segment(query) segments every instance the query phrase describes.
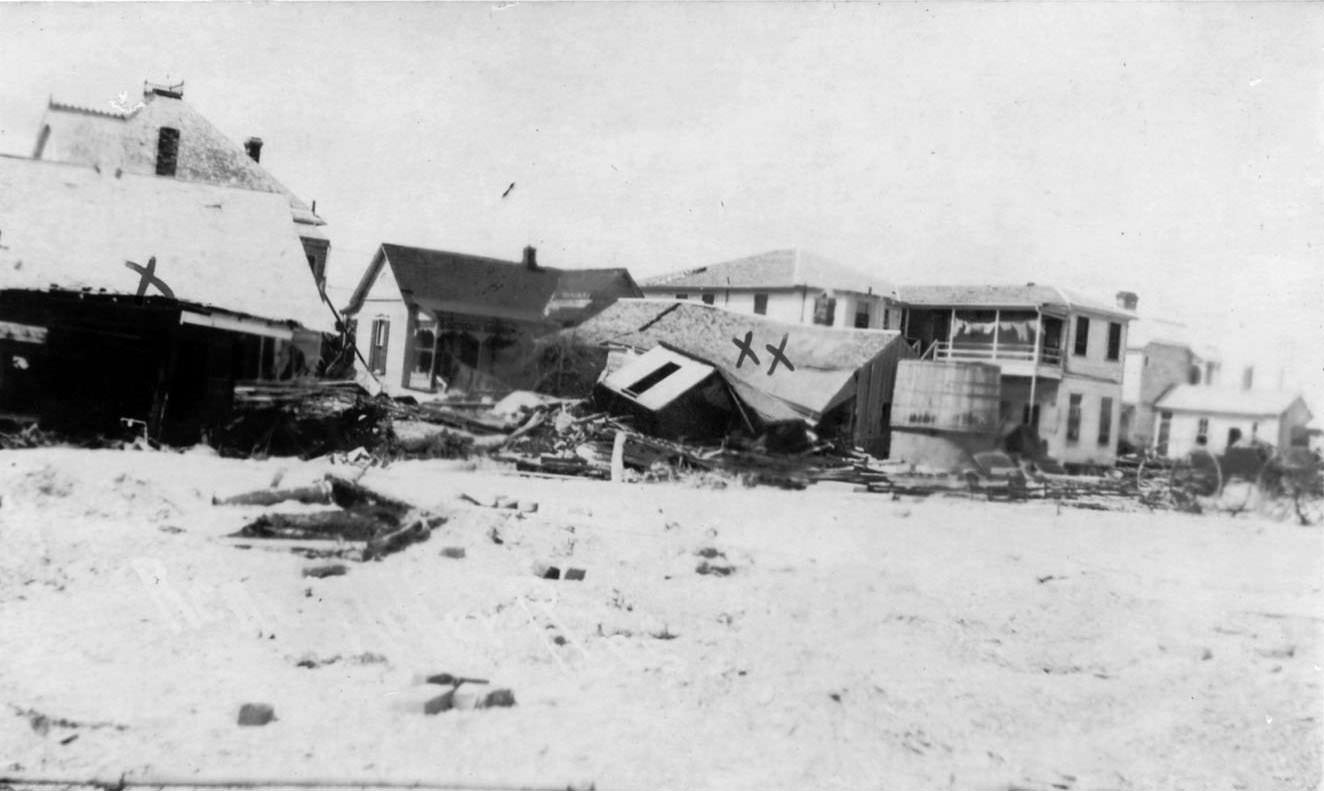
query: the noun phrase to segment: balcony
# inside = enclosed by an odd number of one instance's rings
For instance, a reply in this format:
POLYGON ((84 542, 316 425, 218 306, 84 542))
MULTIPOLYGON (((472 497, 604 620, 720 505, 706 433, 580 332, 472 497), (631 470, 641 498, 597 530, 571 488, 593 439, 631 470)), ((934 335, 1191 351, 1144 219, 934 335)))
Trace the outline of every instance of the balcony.
POLYGON ((925 353, 923 358, 941 361, 990 363, 1000 365, 1004 375, 1023 376, 1032 375, 1061 378, 1063 355, 1060 348, 1038 348, 1034 343, 986 343, 966 341, 951 342, 935 341, 925 353))

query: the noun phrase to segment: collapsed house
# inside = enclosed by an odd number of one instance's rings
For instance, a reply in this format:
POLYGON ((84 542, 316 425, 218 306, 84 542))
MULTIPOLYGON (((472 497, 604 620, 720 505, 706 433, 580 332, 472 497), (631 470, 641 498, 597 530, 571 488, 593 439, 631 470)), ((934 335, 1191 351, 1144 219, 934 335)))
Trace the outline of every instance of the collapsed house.
POLYGON ((177 444, 196 440, 210 423, 224 419, 237 381, 286 379, 310 372, 320 355, 321 331, 333 323, 292 223, 288 196, 66 164, 0 156, 0 269, 4 274, 0 305, 0 412, 10 419, 35 420, 55 428, 114 432, 127 420, 145 424, 151 436, 177 444))
POLYGON ((543 388, 531 359, 536 338, 574 325, 621 298, 642 296, 625 268, 565 270, 539 265, 534 247, 525 248, 522 262, 514 262, 460 253, 383 243, 371 260, 343 313, 370 373, 380 378, 389 391, 433 392, 441 389, 475 393, 543 388))
POLYGON ((754 434, 778 434, 781 429, 812 427, 821 437, 846 441, 882 458, 887 455, 892 391, 897 362, 914 354, 897 331, 847 330, 775 321, 693 302, 645 299, 621 300, 579 326, 560 334, 562 341, 608 349, 605 373, 595 393, 600 403, 629 416, 663 436, 709 440, 739 426, 754 434))

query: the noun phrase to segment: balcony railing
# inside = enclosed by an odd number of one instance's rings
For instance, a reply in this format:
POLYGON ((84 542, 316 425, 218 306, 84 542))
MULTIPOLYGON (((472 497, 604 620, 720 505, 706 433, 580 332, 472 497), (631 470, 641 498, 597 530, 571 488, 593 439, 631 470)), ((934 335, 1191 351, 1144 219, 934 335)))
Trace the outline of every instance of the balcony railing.
POLYGON ((1043 365, 1058 366, 1062 364, 1062 353, 1060 349, 1054 348, 1037 349, 1034 343, 1005 343, 947 342, 938 341, 932 344, 932 359, 947 361, 964 361, 985 362, 996 361, 1038 363, 1043 365))

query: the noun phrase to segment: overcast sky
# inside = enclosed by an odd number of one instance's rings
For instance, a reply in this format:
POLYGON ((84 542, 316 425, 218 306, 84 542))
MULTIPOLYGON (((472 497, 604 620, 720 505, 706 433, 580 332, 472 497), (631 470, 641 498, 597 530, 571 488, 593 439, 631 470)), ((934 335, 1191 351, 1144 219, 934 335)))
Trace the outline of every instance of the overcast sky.
POLYGON ((638 277, 795 245, 899 282, 1052 282, 1109 296, 1121 288, 1141 294, 1141 312, 1185 320, 1224 349, 1230 381, 1249 356, 1259 356, 1258 383, 1276 385, 1279 370, 1324 397, 1324 7, 1318 3, 580 4, 0 4, 0 152, 30 154, 47 96, 104 108, 123 91, 135 96, 144 80, 186 80, 185 98, 234 139, 264 138, 263 165, 324 215, 332 241, 331 278, 344 294, 382 240, 512 258, 530 243, 549 266, 626 266, 638 277))

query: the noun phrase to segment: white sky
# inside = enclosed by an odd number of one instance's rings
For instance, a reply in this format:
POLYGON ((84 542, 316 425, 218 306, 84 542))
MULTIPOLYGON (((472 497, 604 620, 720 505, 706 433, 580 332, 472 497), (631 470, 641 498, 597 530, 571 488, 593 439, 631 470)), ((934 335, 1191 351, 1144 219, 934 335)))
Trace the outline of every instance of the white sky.
POLYGON ((1307 3, 591 4, 0 4, 0 152, 30 154, 47 96, 106 108, 123 91, 135 96, 144 80, 185 79, 185 98, 234 139, 264 137, 263 164, 330 222, 332 283, 345 295, 381 240, 513 258, 530 242, 548 266, 626 266, 638 277, 796 245, 899 282, 1051 282, 1108 295, 1121 288, 1141 294, 1141 312, 1185 320, 1224 350, 1228 382, 1253 355, 1259 385, 1302 384, 1324 412, 1324 5, 1307 3))

